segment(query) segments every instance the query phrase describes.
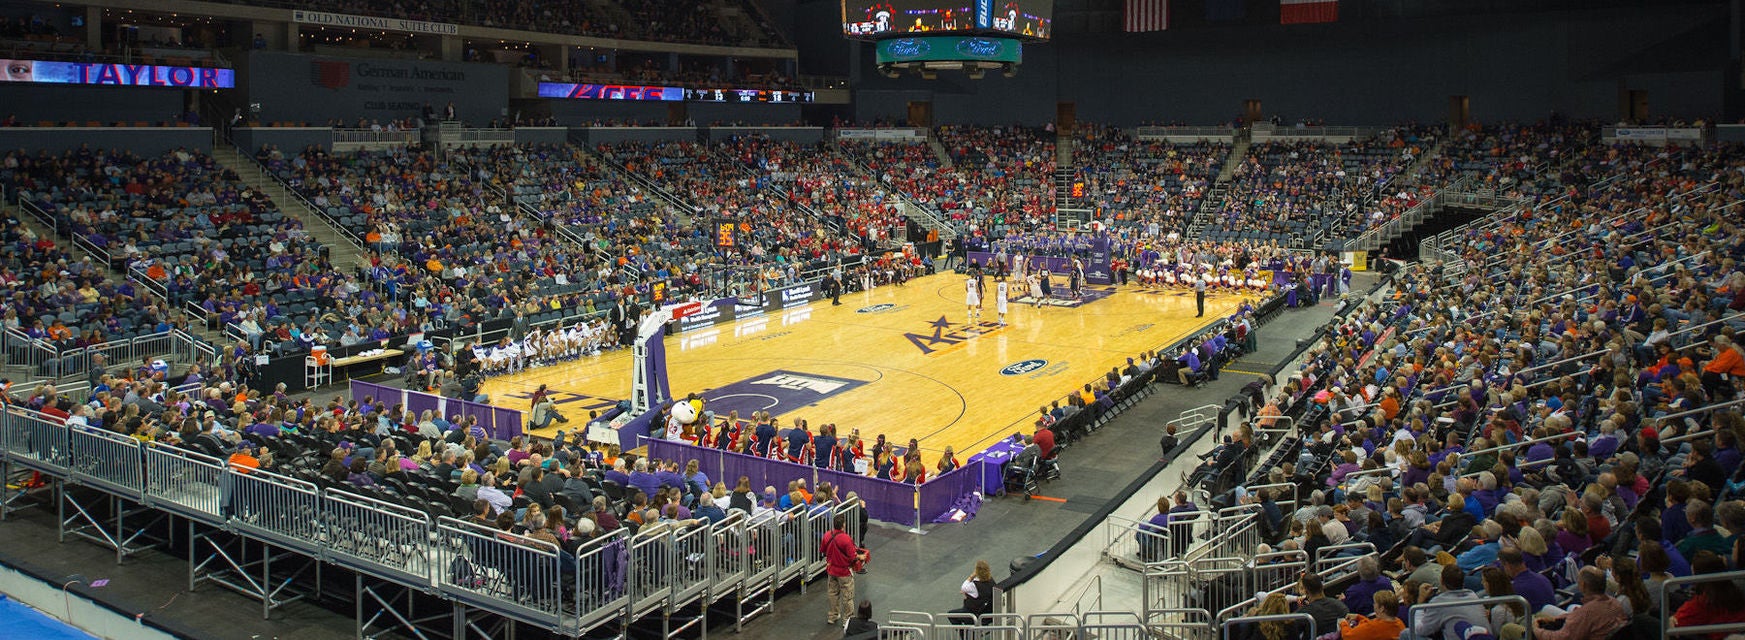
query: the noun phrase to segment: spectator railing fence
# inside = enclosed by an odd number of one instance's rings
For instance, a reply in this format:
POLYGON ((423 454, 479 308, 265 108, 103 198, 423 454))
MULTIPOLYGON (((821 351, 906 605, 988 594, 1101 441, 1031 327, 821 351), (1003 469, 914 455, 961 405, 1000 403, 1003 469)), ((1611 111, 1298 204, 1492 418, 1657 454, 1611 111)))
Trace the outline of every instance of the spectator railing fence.
MULTIPOLYGON (((1171 638, 1177 640, 1210 640, 1214 637, 1215 623, 1211 613, 1201 608, 1161 608, 1146 611, 1143 617, 1143 634, 1136 637, 1145 639, 1160 638, 1171 638)), ((1088 631, 1099 628, 1102 617, 1101 612, 1091 612, 1083 615, 1088 631)), ((1127 615, 1119 612, 1110 616, 1118 619, 1127 615)))
POLYGON ((713 572, 713 577, 706 583, 703 595, 704 612, 706 617, 709 606, 729 596, 734 595, 751 574, 751 555, 742 550, 754 548, 748 526, 748 516, 742 512, 734 511, 729 513, 727 518, 710 526, 711 539, 705 551, 707 556, 706 561, 713 572))
POLYGON ((78 425, 66 425, 68 451, 66 484, 87 486, 102 491, 93 495, 61 489, 58 500, 60 541, 64 542, 69 535, 79 537, 115 551, 118 564, 130 555, 146 548, 138 543, 149 534, 149 527, 165 515, 139 504, 144 487, 143 461, 137 440, 120 434, 78 425))
MULTIPOLYGON (((1578 436, 1585 437, 1585 433, 1580 430, 1555 434, 1540 438, 1533 438, 1507 444, 1466 452, 1456 452, 1451 455, 1458 465, 1459 460, 1473 457, 1483 454, 1493 454, 1503 451, 1526 447, 1541 442, 1550 442, 1578 436)), ((1483 469, 1462 475, 1469 476, 1475 476, 1490 469, 1483 469)))
MULTIPOLYGON (((1662 416, 1650 416, 1650 419, 1659 422, 1664 430, 1667 420, 1682 419, 1696 415, 1705 414, 1716 410, 1739 406, 1745 403, 1745 398, 1741 398, 1662 416)), ((1712 437, 1717 429, 1711 426, 1707 428, 1698 428, 1689 433, 1667 438, 1661 441, 1661 445, 1673 445, 1698 438, 1705 437, 1712 437)))
POLYGON ((330 489, 323 502, 323 523, 328 533, 325 543, 330 561, 364 572, 390 577, 396 582, 416 587, 430 571, 430 556, 427 552, 428 537, 432 524, 430 516, 423 512, 360 495, 330 489))
POLYGON ((1232 640, 1233 625, 1240 624, 1258 624, 1264 622, 1299 622, 1307 625, 1308 633, 1298 637, 1317 638, 1321 635, 1316 627, 1313 617, 1305 613, 1291 613, 1285 614, 1231 618, 1223 621, 1220 638, 1224 640, 1232 640))
POLYGON ((56 380, 81 380, 92 368, 92 356, 103 354, 106 368, 131 367, 146 359, 157 357, 184 357, 191 363, 212 365, 215 348, 193 335, 178 329, 114 340, 98 344, 63 349, 44 339, 34 339, 16 329, 5 329, 3 338, 9 360, 15 364, 27 366, 34 376, 56 380))
POLYGON ((228 515, 228 507, 221 483, 224 479, 226 465, 224 461, 201 454, 168 447, 144 447, 146 464, 144 499, 145 505, 209 525, 220 525, 228 515))
POLYGON ((1018 614, 998 613, 984 613, 978 617, 968 613, 956 614, 937 614, 928 637, 936 639, 973 637, 982 640, 1029 640, 1030 636, 1026 632, 1026 620, 1018 614))
POLYGON ((144 488, 144 463, 138 440, 125 435, 88 426, 70 425, 67 431, 70 446, 69 465, 69 479, 76 484, 91 486, 132 501, 141 501, 144 488))
MULTIPOLYGON (((1519 595, 1503 596, 1447 600, 1439 602, 1433 601, 1415 604, 1410 606, 1404 619, 1407 629, 1414 628, 1417 617, 1427 610, 1469 607, 1477 607, 1486 613, 1487 622, 1482 626, 1489 627, 1488 614, 1493 605, 1518 604, 1526 615, 1516 618, 1516 623, 1523 625, 1530 637, 1532 632, 1531 617, 1534 613, 1526 599, 1519 595)), ((1503 632, 1499 629, 1489 629, 1494 637, 1503 637, 1503 632)))
POLYGON ((782 537, 782 519, 781 514, 771 511, 760 514, 753 514, 747 521, 747 541, 750 545, 744 552, 748 564, 746 576, 737 589, 735 595, 736 631, 743 629, 743 622, 764 611, 773 609, 778 581, 777 577, 783 566, 783 558, 779 551, 782 537))
POLYGON ((1110 516, 1102 525, 1105 535, 1104 555, 1119 564, 1138 569, 1173 559, 1171 540, 1168 527, 1156 528, 1145 522, 1131 520, 1117 516, 1110 516))
POLYGON ((1198 591, 1194 598, 1181 604, 1181 606, 1198 606, 1214 612, 1219 619, 1232 615, 1242 601, 1252 597, 1253 576, 1249 564, 1242 557, 1206 557, 1193 561, 1193 578, 1198 591))
POLYGON ((1182 608, 1201 603, 1190 602, 1189 598, 1195 594, 1194 573, 1193 565, 1184 560, 1171 559, 1146 566, 1142 572, 1142 606, 1145 611, 1150 611, 1182 608))
POLYGON ((672 528, 662 525, 648 526, 631 539, 629 545, 628 588, 630 603, 626 610, 627 623, 662 609, 673 595, 674 580, 679 572, 675 558, 676 552, 672 528))
POLYGON ((1226 619, 1258 604, 1257 595, 1283 592, 1293 588, 1308 567, 1307 554, 1300 549, 1256 555, 1250 564, 1245 565, 1248 570, 1241 574, 1235 595, 1244 599, 1217 611, 1216 619, 1226 619))
POLYGON ((1216 532, 1207 545, 1206 553, 1212 557, 1244 557, 1251 556, 1261 541, 1259 528, 1260 506, 1252 503, 1224 508, 1217 511, 1216 532))
POLYGON ((551 629, 560 628, 564 612, 561 592, 563 571, 560 550, 551 544, 528 537, 446 517, 438 519, 435 533, 437 550, 435 567, 441 574, 437 583, 444 594, 456 600, 551 629))
MULTIPOLYGON (((1706 329, 1717 325, 1735 322, 1745 322, 1745 312, 1739 312, 1715 320, 1694 325, 1687 327, 1668 333, 1667 338, 1669 340, 1676 337, 1681 337, 1701 329, 1706 329)), ((1685 343, 1685 347, 1698 342, 1697 341, 1693 340, 1685 343)))
MULTIPOLYGON (((1673 621, 1674 616, 1669 612, 1662 612, 1659 619, 1662 638, 1678 638, 1694 636, 1703 637, 1716 637, 1745 631, 1745 622, 1732 622, 1706 625, 1674 626, 1673 621)), ((1666 597, 1676 589, 1705 583, 1745 581, 1745 569, 1722 572, 1670 578, 1651 588, 1660 590, 1658 594, 1660 602, 1670 602, 1666 597)))
POLYGON ((373 145, 408 145, 419 141, 420 132, 416 130, 396 130, 348 129, 334 128, 333 133, 333 143, 338 144, 373 145))
POLYGON ((1313 570, 1327 583, 1355 572, 1358 561, 1367 556, 1376 554, 1376 547, 1370 542, 1351 542, 1343 544, 1327 546, 1317 549, 1313 570))

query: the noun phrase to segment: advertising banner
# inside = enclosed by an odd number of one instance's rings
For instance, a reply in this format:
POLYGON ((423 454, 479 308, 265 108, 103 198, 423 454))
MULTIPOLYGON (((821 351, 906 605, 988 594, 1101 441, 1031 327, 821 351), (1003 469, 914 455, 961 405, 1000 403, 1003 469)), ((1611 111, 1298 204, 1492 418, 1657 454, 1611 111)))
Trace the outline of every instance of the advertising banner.
POLYGON ((397 31, 424 34, 447 35, 458 35, 458 26, 454 24, 402 19, 302 10, 292 10, 292 22, 325 26, 397 31))
POLYGON ((859 140, 905 142, 919 142, 925 140, 925 135, 920 129, 906 128, 875 128, 871 129, 837 129, 837 135, 839 139, 850 140, 859 140))
POLYGON ((45 61, 18 59, 0 59, 0 82, 120 86, 216 89, 234 87, 234 70, 205 67, 45 61))
POLYGON ((981 61, 1016 64, 1021 62, 1021 41, 1011 38, 964 36, 920 36, 882 40, 877 43, 876 60, 877 64, 940 61, 981 61))
POLYGON ((800 306, 822 298, 822 287, 815 283, 805 283, 765 292, 765 309, 769 312, 773 312, 800 306))
POLYGON ((250 51, 247 82, 248 101, 261 105, 260 120, 320 122, 337 119, 350 123, 362 119, 372 121, 419 117, 431 112, 442 115, 452 103, 457 119, 480 126, 508 110, 508 68, 502 65, 418 60, 346 58, 268 51, 250 51))
POLYGON ((725 298, 706 303, 698 313, 679 319, 675 327, 675 332, 686 332, 731 322, 736 318, 735 309, 736 298, 725 298))
POLYGON ((643 85, 630 85, 558 83, 542 82, 538 84, 538 96, 544 98, 640 101, 683 101, 685 92, 683 88, 643 85))
POLYGON ((1666 129, 1657 127, 1636 127, 1630 128, 1620 127, 1615 130, 1615 138, 1621 140, 1646 142, 1655 141, 1663 141, 1668 138, 1666 129))

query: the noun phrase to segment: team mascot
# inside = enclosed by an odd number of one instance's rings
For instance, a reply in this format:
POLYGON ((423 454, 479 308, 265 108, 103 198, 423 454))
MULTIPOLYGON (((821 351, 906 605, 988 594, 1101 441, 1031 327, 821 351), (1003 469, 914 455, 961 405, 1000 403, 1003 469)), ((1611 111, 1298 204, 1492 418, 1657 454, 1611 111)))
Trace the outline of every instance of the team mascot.
POLYGON ((671 407, 666 424, 665 439, 671 441, 684 440, 695 441, 695 436, 691 435, 688 427, 696 422, 698 416, 694 406, 690 402, 681 401, 676 403, 671 407))

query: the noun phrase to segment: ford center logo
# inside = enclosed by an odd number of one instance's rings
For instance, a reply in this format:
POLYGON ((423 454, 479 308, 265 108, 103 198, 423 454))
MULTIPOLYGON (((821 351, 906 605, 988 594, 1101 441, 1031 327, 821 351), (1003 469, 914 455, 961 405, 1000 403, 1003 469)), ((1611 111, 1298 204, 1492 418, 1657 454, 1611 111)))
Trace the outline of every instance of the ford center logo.
POLYGON ((894 309, 897 305, 890 303, 882 303, 863 307, 857 310, 857 313, 866 314, 877 313, 894 309))
POLYGON ((996 41, 982 38, 967 38, 959 41, 956 48, 959 53, 967 56, 979 58, 991 58, 999 55, 1003 47, 1001 43, 996 41))
POLYGON ((1000 375, 1007 376, 1018 376, 1030 373, 1046 367, 1049 361, 1042 359, 1030 359, 1010 364, 1000 370, 1000 375))
POLYGON ((923 55, 930 51, 930 45, 924 40, 913 38, 904 38, 890 41, 886 49, 890 56, 901 58, 911 58, 923 55))

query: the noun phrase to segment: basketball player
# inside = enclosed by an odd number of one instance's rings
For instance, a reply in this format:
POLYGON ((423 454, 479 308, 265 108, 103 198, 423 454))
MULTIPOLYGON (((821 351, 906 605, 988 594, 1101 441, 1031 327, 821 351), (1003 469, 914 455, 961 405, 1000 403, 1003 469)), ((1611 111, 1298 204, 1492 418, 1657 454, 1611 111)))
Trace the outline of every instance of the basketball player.
POLYGON ((965 279, 966 293, 966 312, 969 317, 969 322, 972 326, 979 317, 981 305, 980 294, 980 287, 975 276, 971 275, 965 279))
POLYGON ((1046 299, 1052 297, 1051 271, 1045 266, 1041 269, 1040 276, 1040 286, 1041 296, 1037 301, 1038 307, 1046 299))
POLYGON ((1075 258, 1071 262, 1069 277, 1069 286, 1071 294, 1075 299, 1082 297, 1082 288, 1084 280, 1084 274, 1082 262, 1075 258))
POLYGON ((1039 307, 1042 299, 1042 292, 1039 278, 1036 273, 1033 272, 1026 274, 1025 279, 1034 307, 1039 307))
POLYGON ((1006 326, 1006 317, 1008 310, 1009 285, 1007 279, 1000 279, 996 285, 996 309, 998 316, 998 324, 1002 327, 1006 326))

